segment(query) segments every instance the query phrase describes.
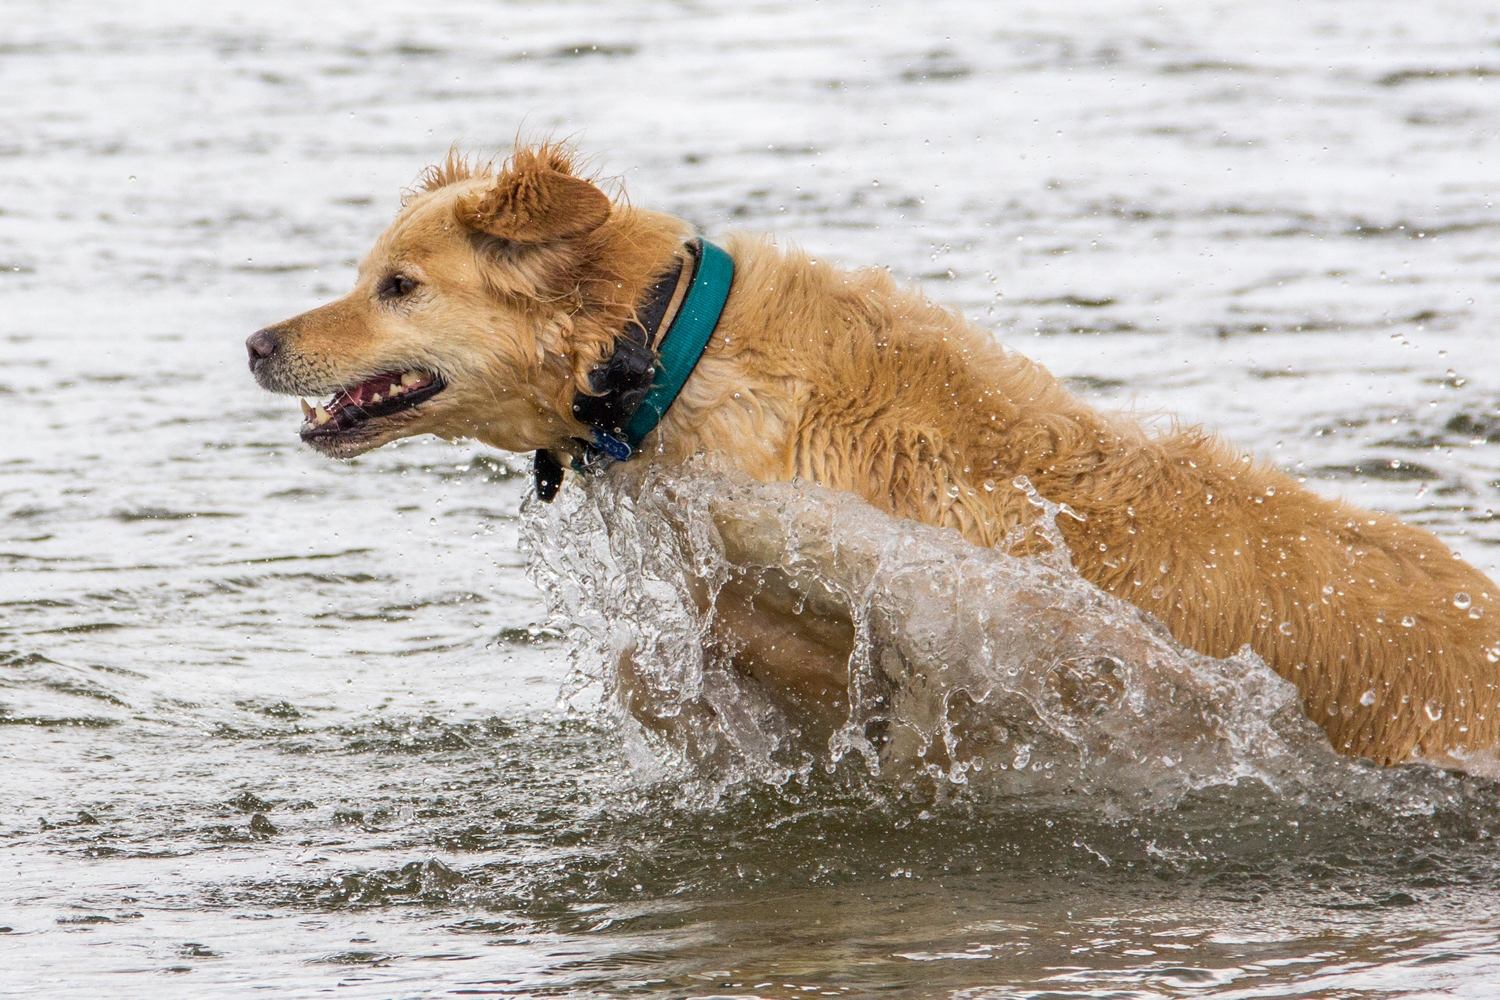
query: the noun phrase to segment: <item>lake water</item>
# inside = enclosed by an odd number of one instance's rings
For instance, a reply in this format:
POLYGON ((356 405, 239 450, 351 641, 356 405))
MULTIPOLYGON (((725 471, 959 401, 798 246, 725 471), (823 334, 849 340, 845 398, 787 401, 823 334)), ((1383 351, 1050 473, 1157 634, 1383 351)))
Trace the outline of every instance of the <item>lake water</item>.
MULTIPOLYGON (((557 510, 527 504, 526 462, 473 446, 414 440, 341 465, 299 446, 297 402, 260 393, 244 369, 246 334, 337 295, 417 174, 452 144, 499 151, 521 136, 568 136, 637 203, 680 214, 709 234, 767 230, 847 265, 884 264, 1056 371, 1096 405, 1201 422, 1332 494, 1420 522, 1492 576, 1500 553, 1500 212, 1500 12, 1482 3, 730 3, 196 4, 9 1, 0 13, 0 921, 0 994, 37 997, 854 996, 1001 998, 1491 997, 1500 993, 1500 786, 1415 765, 1383 773, 1336 759, 1283 714, 1255 665, 1170 662, 1265 698, 1223 732, 1260 732, 1281 755, 1263 760, 1243 747, 1095 775, 1068 775, 1064 741, 1008 744, 1006 778, 872 780, 856 754, 778 770, 687 757, 591 705, 601 631, 569 633, 526 574, 554 585, 580 566, 555 550, 563 523, 649 542, 650 517, 625 524, 609 486, 570 490, 557 510)), ((809 510, 864 544, 901 547, 906 585, 940 563, 1022 592, 1042 577, 813 493, 809 510)), ((641 630, 681 626, 586 594, 570 603, 553 603, 641 630)), ((889 628, 909 638, 943 617, 917 601, 889 628)), ((741 503, 786 506, 785 493, 748 490, 741 503)), ((1134 642, 1150 630, 1096 608, 1134 642)), ((1159 717, 1147 711, 1132 738, 1147 741, 1159 717)), ((1060 570, 1059 593, 1088 596, 1060 570)))

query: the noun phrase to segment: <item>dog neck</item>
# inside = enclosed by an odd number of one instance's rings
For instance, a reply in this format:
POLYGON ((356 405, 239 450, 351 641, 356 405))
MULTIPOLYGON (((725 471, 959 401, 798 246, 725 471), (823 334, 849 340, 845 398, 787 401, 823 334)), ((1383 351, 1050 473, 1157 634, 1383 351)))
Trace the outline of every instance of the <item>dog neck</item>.
MULTIPOLYGON (((655 428, 677 396, 706 347, 727 298, 734 271, 732 259, 717 246, 695 238, 674 255, 671 267, 651 288, 615 342, 611 356, 590 373, 591 394, 576 395, 571 407, 573 417, 589 429, 589 438, 574 438, 581 455, 572 462, 575 471, 601 473, 614 463, 628 460, 655 428)), ((561 484, 563 466, 552 452, 545 449, 535 452, 533 472, 539 498, 551 502, 561 484)))

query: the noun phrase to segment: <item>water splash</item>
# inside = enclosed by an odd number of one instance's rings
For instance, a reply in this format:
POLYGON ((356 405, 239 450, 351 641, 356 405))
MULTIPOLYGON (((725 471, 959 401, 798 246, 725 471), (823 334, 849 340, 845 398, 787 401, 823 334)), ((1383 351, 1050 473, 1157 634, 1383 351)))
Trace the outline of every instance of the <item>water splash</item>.
POLYGON ((1073 514, 1016 480, 1041 515, 994 550, 973 546, 953 532, 887 516, 849 495, 802 483, 762 484, 698 461, 677 469, 622 469, 564 492, 553 506, 531 500, 524 508, 523 544, 530 550, 530 574, 549 601, 555 624, 574 638, 573 669, 562 699, 573 705, 589 690, 671 761, 712 782, 783 781, 852 758, 889 787, 979 785, 985 792, 1052 802, 1079 799, 1125 816, 1173 802, 1194 789, 1254 780, 1285 796, 1314 796, 1335 770, 1342 788, 1369 771, 1334 755, 1321 731, 1303 717, 1295 690, 1248 650, 1220 660, 1185 649, 1152 616, 1088 583, 1073 569, 1056 518, 1073 514), (844 711, 821 729, 735 666, 711 604, 731 574, 749 575, 763 591, 791 597, 793 612, 846 621, 853 632, 844 711), (1047 547, 1024 544, 1033 530, 1047 547))

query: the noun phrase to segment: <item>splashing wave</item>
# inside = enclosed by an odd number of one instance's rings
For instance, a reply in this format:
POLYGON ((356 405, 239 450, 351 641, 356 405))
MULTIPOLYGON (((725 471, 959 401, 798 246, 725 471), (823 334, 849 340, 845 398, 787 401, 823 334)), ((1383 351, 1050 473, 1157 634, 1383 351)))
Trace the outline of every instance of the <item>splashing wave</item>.
POLYGON ((531 500, 523 510, 530 574, 548 599, 555 623, 574 638, 574 667, 562 700, 573 705, 589 691, 667 758, 717 788, 749 779, 780 784, 793 775, 861 760, 878 787, 969 785, 984 795, 1024 796, 1028 804, 1073 804, 1121 817, 1171 804, 1195 790, 1250 781, 1303 801, 1331 795, 1390 799, 1398 790, 1390 773, 1338 756, 1301 710, 1295 689, 1247 649, 1225 660, 1203 656, 1178 644, 1155 617, 1093 586, 1073 569, 1054 519, 1068 513, 1016 480, 1042 512, 1035 530, 1048 544, 1040 554, 1012 555, 1022 537, 991 550, 970 545, 955 532, 889 517, 852 496, 804 483, 763 484, 699 461, 677 469, 622 469, 564 492, 552 506, 531 500), (809 718, 732 662, 733 636, 711 602, 729 579, 747 577, 775 604, 820 621, 847 621, 853 636, 845 699, 836 719, 809 718))

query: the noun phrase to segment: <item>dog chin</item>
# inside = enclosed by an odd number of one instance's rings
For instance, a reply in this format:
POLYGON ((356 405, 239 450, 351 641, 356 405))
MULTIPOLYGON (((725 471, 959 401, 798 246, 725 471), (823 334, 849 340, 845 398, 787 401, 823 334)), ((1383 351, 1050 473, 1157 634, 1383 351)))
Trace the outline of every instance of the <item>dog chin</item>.
POLYGON ((312 433, 304 427, 300 435, 303 442, 315 450, 328 457, 339 459, 351 459, 382 446, 404 435, 369 432, 375 429, 361 429, 361 433, 331 435, 312 433))

